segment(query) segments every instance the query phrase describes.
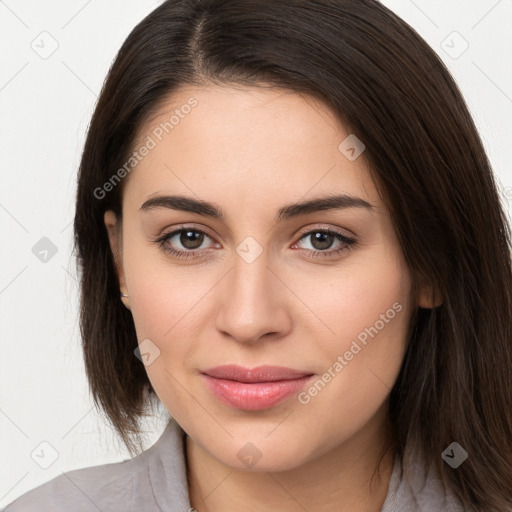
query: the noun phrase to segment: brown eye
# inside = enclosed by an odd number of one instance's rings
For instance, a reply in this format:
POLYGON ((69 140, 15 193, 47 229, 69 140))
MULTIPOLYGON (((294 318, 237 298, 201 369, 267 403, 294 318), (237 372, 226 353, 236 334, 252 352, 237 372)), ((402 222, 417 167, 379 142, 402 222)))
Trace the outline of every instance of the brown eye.
POLYGON ((348 237, 337 231, 330 229, 316 229, 308 232, 302 235, 298 243, 299 245, 303 241, 309 241, 312 249, 304 249, 309 256, 316 258, 333 257, 339 255, 344 252, 349 250, 356 242, 356 240, 348 237), (338 248, 328 251, 336 240, 338 243, 338 248))
POLYGON ((308 235, 310 238, 313 247, 318 250, 322 250, 329 249, 332 245, 335 240, 336 240, 335 236, 329 233, 317 231, 308 235))
POLYGON ((173 257, 184 259, 189 259, 198 258, 205 255, 210 247, 202 247, 204 242, 209 238, 212 242, 213 238, 202 230, 185 226, 181 227, 163 235, 154 241, 162 248, 162 250, 173 257))
POLYGON ((204 239, 204 233, 199 231, 186 229, 188 230, 180 230, 179 241, 185 248, 193 250, 198 249, 201 245, 204 239))

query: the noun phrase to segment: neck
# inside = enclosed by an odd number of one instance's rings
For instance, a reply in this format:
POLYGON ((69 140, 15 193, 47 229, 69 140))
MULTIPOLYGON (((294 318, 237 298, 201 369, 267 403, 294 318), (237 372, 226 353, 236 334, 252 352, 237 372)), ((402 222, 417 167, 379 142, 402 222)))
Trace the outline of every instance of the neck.
POLYGON ((228 467, 213 457, 186 435, 187 474, 191 506, 198 512, 230 512, 279 510, 283 512, 294 512, 308 510, 323 512, 380 512, 386 497, 393 466, 394 457, 392 448, 387 449, 376 472, 379 460, 390 438, 383 434, 383 425, 374 419, 351 439, 302 465, 287 471, 261 472, 244 471, 228 467))

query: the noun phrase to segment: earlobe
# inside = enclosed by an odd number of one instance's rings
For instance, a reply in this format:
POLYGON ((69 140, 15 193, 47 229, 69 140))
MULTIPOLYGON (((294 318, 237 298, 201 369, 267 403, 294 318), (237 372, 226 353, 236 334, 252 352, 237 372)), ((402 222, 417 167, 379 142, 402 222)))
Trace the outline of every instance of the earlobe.
POLYGON ((116 214, 111 210, 107 210, 104 215, 104 221, 108 236, 111 250, 114 260, 120 288, 120 297, 124 305, 130 310, 129 302, 129 298, 125 280, 124 271, 122 263, 122 258, 120 225, 119 225, 116 214))
POLYGON ((432 309, 439 306, 443 304, 443 298, 441 293, 437 289, 430 285, 423 285, 420 289, 418 297, 418 306, 422 308, 428 309, 432 309))

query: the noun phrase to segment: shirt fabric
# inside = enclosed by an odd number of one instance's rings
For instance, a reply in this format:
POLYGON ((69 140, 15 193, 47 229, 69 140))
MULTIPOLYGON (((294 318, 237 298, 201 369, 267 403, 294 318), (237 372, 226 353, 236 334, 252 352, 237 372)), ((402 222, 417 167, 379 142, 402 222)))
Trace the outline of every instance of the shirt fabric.
MULTIPOLYGON (((74 470, 62 474, 24 494, 6 507, 3 512, 169 512, 194 512, 189 500, 186 465, 185 432, 172 417, 155 445, 130 460, 74 470)), ((427 476, 421 464, 414 465, 411 477, 400 479, 400 462, 396 457, 391 476, 387 496, 380 512, 464 512, 455 496, 444 491, 440 479, 435 476, 433 464, 427 476)))

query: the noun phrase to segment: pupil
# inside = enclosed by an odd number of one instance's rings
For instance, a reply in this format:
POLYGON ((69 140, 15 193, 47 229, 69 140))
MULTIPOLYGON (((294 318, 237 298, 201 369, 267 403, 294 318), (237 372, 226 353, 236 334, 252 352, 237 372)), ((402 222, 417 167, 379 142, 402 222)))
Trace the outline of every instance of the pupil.
POLYGON ((183 231, 180 237, 180 241, 183 245, 185 247, 189 249, 197 249, 202 243, 203 238, 203 234, 193 231, 183 231), (199 239, 199 244, 196 243, 199 239))
POLYGON ((317 249, 327 249, 331 246, 332 242, 333 235, 326 233, 324 233, 318 232, 314 234, 313 242, 313 246, 317 249), (321 246, 317 246, 318 243, 321 246))

